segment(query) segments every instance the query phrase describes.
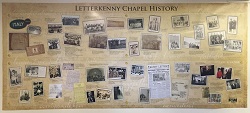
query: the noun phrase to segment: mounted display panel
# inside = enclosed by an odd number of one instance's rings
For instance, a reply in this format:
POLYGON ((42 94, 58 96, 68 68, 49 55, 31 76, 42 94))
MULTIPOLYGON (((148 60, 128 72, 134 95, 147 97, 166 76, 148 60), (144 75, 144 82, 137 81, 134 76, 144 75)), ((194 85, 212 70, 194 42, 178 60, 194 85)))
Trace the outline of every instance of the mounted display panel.
POLYGON ((167 108, 172 107, 183 108, 247 108, 247 4, 129 4, 59 4, 3 3, 3 110, 42 109, 66 109, 89 108, 167 108))

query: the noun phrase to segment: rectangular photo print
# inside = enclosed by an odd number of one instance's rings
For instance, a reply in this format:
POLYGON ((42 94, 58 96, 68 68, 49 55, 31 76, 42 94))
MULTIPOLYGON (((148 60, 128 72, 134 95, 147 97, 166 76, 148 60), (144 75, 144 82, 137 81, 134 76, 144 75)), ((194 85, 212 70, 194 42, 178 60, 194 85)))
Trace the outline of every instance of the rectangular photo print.
POLYGON ((51 79, 60 78, 62 77, 61 72, 61 70, 60 65, 50 65, 49 68, 49 75, 51 79))
POLYGON ((232 74, 232 68, 226 67, 219 67, 217 70, 217 75, 216 73, 217 77, 217 78, 222 79, 231 79, 232 77, 231 78, 232 74))
POLYGON ((62 24, 64 25, 75 26, 79 26, 79 20, 80 16, 74 15, 62 15, 62 24))
POLYGON ((93 48, 106 49, 107 48, 107 44, 108 36, 105 34, 90 34, 89 37, 89 48, 93 48))
POLYGON ((95 99, 102 101, 104 101, 111 100, 111 96, 112 92, 110 89, 104 89, 98 88, 97 91, 97 98, 95 99))
POLYGON ((115 86, 113 87, 114 95, 114 100, 123 100, 123 86, 115 86))
POLYGON ((107 25, 107 29, 112 29, 113 30, 120 29, 124 29, 125 27, 125 18, 119 17, 108 17, 107 19, 106 17, 107 25))
POLYGON ((126 49, 126 38, 111 38, 113 39, 108 39, 108 45, 109 49, 126 49))
POLYGON ((63 68, 62 66, 63 70, 74 70, 74 63, 63 63, 63 68))
POLYGON ((134 76, 143 76, 144 74, 144 66, 142 65, 132 65, 131 68, 131 75, 134 76))
POLYGON ((179 34, 168 34, 169 44, 169 50, 177 50, 181 48, 180 45, 180 41, 181 35, 179 34))
POLYGON ((178 73, 183 73, 183 74, 191 72, 190 71, 190 63, 175 63, 175 72, 178 73))
POLYGON ((205 28, 203 24, 196 24, 198 25, 194 25, 194 38, 198 40, 203 39, 205 39, 205 28))
POLYGON ((226 81, 227 89, 228 90, 238 89, 241 88, 240 81, 240 79, 234 79, 232 80, 228 80, 226 81))
POLYGON ((48 39, 48 44, 49 50, 59 50, 60 48, 60 44, 59 46, 60 43, 58 38, 53 38, 55 39, 48 39))
POLYGON ((105 29, 106 25, 105 27, 105 21, 103 20, 92 20, 88 21, 84 21, 83 23, 84 29, 84 34, 97 33, 101 33, 105 32, 106 28, 105 29))
POLYGON ((210 46, 223 45, 226 38, 225 31, 220 31, 216 32, 209 32, 208 35, 209 44, 210 46))
POLYGON ((39 45, 35 45, 27 47, 26 46, 26 50, 27 56, 31 56, 43 54, 45 53, 45 49, 43 44, 37 44, 39 45))
POLYGON ((172 16, 172 27, 174 28, 189 27, 190 23, 189 22, 189 16, 187 15, 178 15, 176 16, 172 16))
POLYGON ((27 33, 37 35, 41 34, 41 28, 42 27, 38 26, 29 25, 27 28, 27 33))
POLYGON ((203 87, 202 90, 202 98, 209 98, 209 96, 210 92, 209 87, 203 87))
POLYGON ((25 73, 26 71, 25 75, 28 77, 46 77, 46 66, 31 65, 26 65, 26 69, 25 73))
POLYGON ((62 33, 63 29, 62 31, 62 23, 48 23, 48 33, 62 33))
POLYGON ((105 71, 104 73, 104 68, 87 68, 87 82, 94 82, 101 81, 105 81, 105 73, 104 75, 105 71))
POLYGON ((149 24, 148 31, 151 32, 159 32, 160 31, 161 17, 160 16, 156 16, 153 15, 149 16, 149 24))
POLYGON ((191 83, 193 85, 206 85, 207 80, 207 76, 202 76, 198 74, 192 74, 192 78, 191 83))
POLYGON ((128 27, 128 29, 142 30, 144 29, 144 19, 142 18, 128 18, 128 23, 127 21, 128 27))
POLYGON ((69 33, 65 33, 64 40, 64 44, 78 46, 80 46, 81 40, 81 35, 77 34, 69 33))
POLYGON ((139 88, 139 103, 150 103, 150 89, 148 88, 139 88))
POLYGON ((95 98, 94 91, 89 91, 85 92, 87 93, 87 99, 88 103, 94 103, 95 102, 95 98))
POLYGON ((9 33, 9 50, 26 50, 26 47, 29 47, 29 34, 27 33, 9 33))
POLYGON ((9 70, 10 82, 10 86, 21 86, 22 85, 21 72, 21 67, 10 67, 9 70))
POLYGON ((115 80, 125 80, 126 78, 126 67, 120 67, 114 66, 110 66, 109 69, 108 75, 108 79, 115 80))
POLYGON ((207 25, 209 30, 214 29, 218 29, 219 27, 219 23, 218 16, 214 15, 215 16, 207 16, 206 20, 207 18, 207 25))
POLYGON ((44 94, 43 86, 43 82, 39 81, 41 82, 33 82, 33 89, 34 95, 32 96, 43 96, 44 94))
POLYGON ((222 97, 221 94, 216 93, 210 94, 212 93, 209 94, 208 103, 216 103, 214 104, 219 103, 221 103, 222 98, 221 100, 222 97))
POLYGON ((243 43, 242 40, 225 40, 224 47, 224 51, 238 52, 242 52, 243 43))
POLYGON ((228 19, 228 34, 237 34, 238 22, 238 17, 236 16, 229 16, 228 19))
POLYGON ((215 75, 214 65, 203 65, 205 66, 200 66, 200 72, 201 76, 211 75, 215 75))
POLYGON ((19 103, 30 103, 31 99, 31 94, 29 90, 20 90, 19 97, 19 103))
POLYGON ((197 40, 193 38, 184 37, 184 43, 183 47, 186 48, 200 49, 200 40, 197 40))
POLYGON ((139 56, 140 55, 139 46, 139 42, 135 41, 130 42, 128 43, 129 47, 129 55, 132 56, 139 56))
POLYGON ((162 35, 160 34, 142 34, 142 40, 141 38, 142 45, 141 43, 142 49, 149 50, 161 50, 161 42, 162 44, 161 39, 162 35))
POLYGON ((62 98, 62 84, 49 84, 49 98, 51 99, 55 99, 62 98))

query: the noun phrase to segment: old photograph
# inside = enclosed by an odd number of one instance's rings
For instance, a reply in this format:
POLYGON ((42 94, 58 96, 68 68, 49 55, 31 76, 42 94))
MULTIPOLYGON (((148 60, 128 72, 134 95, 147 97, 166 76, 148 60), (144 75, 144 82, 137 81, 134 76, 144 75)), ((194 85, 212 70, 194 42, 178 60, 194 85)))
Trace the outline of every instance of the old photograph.
POLYGON ((156 82, 161 81, 165 81, 166 79, 165 73, 154 73, 153 76, 153 81, 156 82))
POLYGON ((224 50, 226 51, 237 52, 242 52, 243 43, 242 40, 225 40, 224 46, 224 50))
POLYGON ((122 67, 110 66, 109 69, 108 75, 108 79, 119 80, 125 80, 126 78, 126 67, 122 67))
POLYGON ((62 33, 63 29, 62 31, 62 23, 48 23, 48 33, 62 33))
POLYGON ((72 15, 62 15, 62 24, 65 25, 78 26, 79 26, 79 20, 80 16, 72 15))
POLYGON ((111 38, 113 39, 108 39, 108 45, 109 49, 126 49, 126 38, 111 38))
POLYGON ((151 32, 159 32, 160 31, 161 17, 160 16, 156 16, 153 15, 149 16, 149 24, 148 31, 151 32))
POLYGON ((150 89, 148 88, 140 88, 139 91, 139 102, 142 103, 149 103, 150 101, 150 89))
POLYGON ((64 44, 78 46, 80 46, 81 40, 81 35, 77 34, 69 33, 65 33, 64 40, 64 44))
POLYGON ((62 77, 61 72, 61 70, 60 65, 50 65, 49 68, 49 74, 50 78, 61 78, 62 77))
POLYGON ((26 69, 25 73, 26 71, 25 75, 28 77, 46 77, 46 66, 31 65, 26 65, 26 69))
POLYGON ((209 98, 209 96, 210 92, 209 87, 203 87, 202 90, 202 98, 209 98))
POLYGON ((49 50, 59 50, 60 48, 60 47, 59 43, 60 45, 59 40, 58 38, 53 38, 55 39, 48 39, 48 44, 49 50))
POLYGON ((92 20, 90 21, 84 21, 83 23, 84 29, 84 33, 87 34, 94 33, 98 33, 105 32, 105 21, 103 20, 92 20))
POLYGON ((104 73, 104 68, 87 68, 87 82, 92 82, 101 81, 105 81, 105 73, 104 75, 105 71, 104 73))
POLYGON ((114 100, 123 100, 123 86, 115 86, 113 87, 114 95, 114 100))
POLYGON ((35 45, 27 47, 26 46, 26 50, 27 56, 31 56, 43 54, 45 53, 44 45, 42 44, 37 44, 39 45, 35 45))
POLYGON ((181 36, 180 34, 168 34, 169 44, 169 50, 176 50, 181 48, 180 44, 180 40, 181 36))
POLYGON ((144 66, 142 65, 132 65, 131 68, 132 68, 131 71, 131 75, 134 76, 143 76, 144 74, 144 66))
POLYGON ((62 98, 62 84, 49 84, 49 98, 52 99, 62 98))
POLYGON ((44 94, 43 86, 43 82, 33 82, 33 88, 34 96, 43 96, 44 94))
POLYGON ((193 85, 206 85, 207 80, 207 76, 202 76, 198 74, 192 74, 192 78, 191 83, 193 85))
POLYGON ((228 34, 237 34, 238 24, 238 17, 236 16, 229 16, 228 19, 228 34))
POLYGON ((9 33, 9 50, 26 50, 26 47, 29 47, 29 34, 27 33, 9 33))
POLYGON ((184 37, 184 46, 183 44, 184 48, 191 48, 196 49, 200 49, 200 40, 197 40, 193 38, 184 37))
POLYGON ((62 69, 65 70, 74 70, 74 63, 63 63, 62 69))
POLYGON ((125 27, 125 18, 119 17, 108 17, 107 19, 106 17, 107 25, 107 29, 117 30, 118 29, 124 29, 125 27))
POLYGON ((153 50, 161 50, 161 42, 162 44, 161 39, 162 35, 160 34, 142 34, 142 40, 141 38, 142 42, 142 49, 153 50))
POLYGON ((217 78, 222 79, 231 79, 232 73, 232 68, 226 67, 219 67, 217 70, 217 78))
POLYGON ((215 75, 214 65, 203 65, 205 66, 200 66, 200 72, 201 76, 211 75, 215 75))
POLYGON ((240 79, 235 79, 231 80, 227 80, 226 82, 227 88, 225 89, 230 90, 237 89, 241 88, 240 81, 240 79))
POLYGON ((198 25, 194 25, 194 38, 198 40, 201 39, 205 39, 205 28, 203 24, 196 24, 198 25))
POLYGON ((132 41, 128 43, 129 47, 129 55, 132 56, 139 56, 140 55, 139 46, 139 42, 136 41, 132 41))
POLYGON ((95 101, 94 91, 87 91, 87 99, 88 103, 94 103, 95 101))
POLYGON ((107 41, 108 37, 107 34, 90 34, 89 37, 89 48, 95 48, 106 49, 107 47, 107 41))
POLYGON ((31 99, 31 94, 29 90, 20 90, 19 97, 19 103, 30 103, 31 99))
POLYGON ((10 67, 9 70, 10 84, 10 86, 21 86, 22 84, 21 71, 21 67, 10 67))
POLYGON ((101 100, 111 100, 111 96, 112 92, 110 89, 102 89, 98 88, 97 91, 97 95, 96 99, 101 100))
POLYGON ((218 16, 214 16, 216 15, 212 16, 207 16, 206 20, 207 18, 207 23, 208 29, 218 29, 219 27, 219 23, 218 16))
POLYGON ((189 20, 189 16, 187 15, 178 15, 176 16, 172 16, 172 27, 175 28, 185 27, 189 27, 189 23, 190 25, 189 20))
POLYGON ((209 44, 210 46, 223 45, 224 44, 224 40, 226 39, 225 31, 220 31, 216 32, 209 32, 208 35, 209 44))
POLYGON ((144 19, 142 18, 128 18, 128 23, 127 21, 128 27, 128 29, 132 29, 143 30, 144 28, 144 19))
POLYGON ((175 72, 178 73, 189 73, 190 71, 190 63, 175 63, 175 72))
POLYGON ((27 33, 32 34, 38 35, 41 34, 41 28, 42 27, 38 26, 29 25, 27 28, 27 33))
POLYGON ((210 94, 212 93, 209 94, 208 103, 221 103, 221 99, 222 101, 221 97, 222 98, 221 95, 222 94, 214 93, 210 94))

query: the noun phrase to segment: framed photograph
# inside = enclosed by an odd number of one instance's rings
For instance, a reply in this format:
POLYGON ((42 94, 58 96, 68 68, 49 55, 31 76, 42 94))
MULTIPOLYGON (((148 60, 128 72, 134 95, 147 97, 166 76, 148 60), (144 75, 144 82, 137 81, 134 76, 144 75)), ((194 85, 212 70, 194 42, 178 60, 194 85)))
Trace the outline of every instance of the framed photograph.
POLYGON ((150 103, 150 89, 148 88, 139 88, 139 103, 150 103))
POLYGON ((224 47, 224 51, 238 52, 242 52, 243 43, 242 40, 225 40, 224 47))
POLYGON ((126 67, 120 67, 114 66, 110 66, 109 69, 108 75, 108 79, 117 80, 125 80, 126 78, 126 67))
POLYGON ((104 75, 105 71, 104 73, 104 68, 87 68, 87 82, 92 82, 101 81, 105 81, 105 73, 104 75))
POLYGON ((31 65, 26 65, 26 69, 25 73, 26 71, 25 75, 28 77, 42 77, 42 78, 46 77, 46 66, 31 65))
POLYGON ((189 27, 190 23, 189 22, 189 16, 187 15, 178 15, 176 16, 172 16, 172 27, 174 28, 189 27))
POLYGON ((222 98, 221 94, 215 93, 210 94, 212 93, 209 94, 208 103, 221 103, 221 98, 222 98))
POLYGON ((105 21, 103 20, 91 20, 89 21, 84 21, 83 23, 84 29, 84 33, 87 34, 94 33, 98 33, 105 32, 106 28, 105 27, 105 21))
POLYGON ((62 31, 62 23, 48 23, 48 33, 62 33, 63 29, 62 31))
POLYGON ((144 74, 144 66, 142 65, 132 65, 131 68, 131 75, 134 76, 143 76, 144 74))
POLYGON ((181 35, 179 34, 168 34, 169 44, 169 50, 177 50, 181 48, 180 45, 181 45, 180 42, 181 35))
POLYGON ((49 68, 49 75, 51 79, 57 78, 61 78, 62 77, 61 72, 61 70, 60 65, 50 65, 49 68))
POLYGON ((218 29, 219 27, 219 23, 218 16, 214 15, 215 16, 207 16, 206 20, 207 18, 207 25, 209 30, 214 29, 218 29))
POLYGON ((27 28, 27 33, 32 34, 38 35, 41 34, 41 28, 42 27, 38 26, 29 25, 27 28))
POLYGON ((95 98, 94 91, 89 91, 85 92, 87 93, 87 99, 88 103, 94 103, 95 102, 95 98))
POLYGON ((120 29, 124 29, 125 27, 125 18, 119 17, 108 17, 107 19, 106 17, 107 25, 107 29, 112 29, 113 30, 120 29))
POLYGON ((26 46, 26 50, 27 56, 31 56, 43 54, 45 53, 44 45, 42 44, 38 44, 40 45, 35 45, 27 47, 26 46))
POLYGON ((29 47, 29 34, 27 33, 9 33, 9 50, 26 50, 26 47, 29 47))
POLYGON ((202 76, 198 74, 192 74, 192 78, 191 83, 193 85, 206 85, 207 80, 207 76, 202 76))
POLYGON ((115 86, 113 87, 114 95, 114 100, 123 100, 123 86, 115 86))
POLYGON ((33 89, 34 95, 32 96, 43 96, 44 94, 43 86, 43 82, 39 81, 41 82, 33 82, 33 89))
POLYGON ((108 39, 108 45, 109 49, 126 49, 126 38, 115 38, 111 39, 108 39))
POLYGON ((222 79, 231 79, 232 73, 232 68, 226 67, 219 67, 217 70, 217 75, 216 73, 217 77, 217 78, 222 79))
POLYGON ((129 47, 129 55, 132 56, 139 56, 140 55, 139 46, 139 42, 137 41, 132 41, 128 43, 129 47))
POLYGON ((163 35, 159 34, 142 34, 142 42, 141 46, 142 44, 142 49, 151 50, 161 50, 161 36, 163 35))
POLYGON ((30 103, 31 99, 31 94, 29 90, 20 90, 19 97, 19 103, 30 103))
POLYGON ((74 70, 74 63, 63 63, 63 70, 74 70))
POLYGON ((190 63, 175 63, 175 72, 178 73, 182 73, 180 74, 184 73, 183 74, 191 72, 190 71, 190 63))
POLYGON ((226 81, 227 89, 228 90, 238 89, 241 88, 240 81, 240 79, 234 79, 232 80, 228 80, 226 81))
POLYGON ((111 96, 112 92, 110 89, 104 89, 98 88, 97 91, 97 98, 95 99, 102 100, 111 100, 111 96))
POLYGON ((81 35, 77 34, 67 33, 65 33, 64 40, 64 44, 78 46, 80 46, 81 40, 81 35))
POLYGON ((205 39, 205 28, 203 24, 196 24, 198 25, 194 25, 194 37, 196 40, 205 39))
POLYGON ((144 19, 142 18, 128 18, 128 23, 127 21, 128 25, 128 29, 142 30, 144 29, 144 19))
POLYGON ((89 37, 89 48, 93 48, 106 49, 107 47, 107 42, 108 38, 107 34, 90 34, 89 37))
POLYGON ((200 40, 195 40, 194 38, 184 37, 184 43, 183 47, 186 48, 199 49, 200 49, 200 40))
POLYGON ((159 32, 160 31, 161 17, 160 16, 156 16, 153 15, 149 16, 149 24, 148 31, 151 32, 159 32))
POLYGON ((209 87, 203 87, 202 90, 202 98, 209 98, 209 96, 210 92, 209 87))
POLYGON ((49 50, 59 50, 60 48, 60 44, 59 46, 60 43, 58 38, 53 38, 55 39, 48 39, 48 44, 49 50))
POLYGON ((10 82, 10 86, 21 86, 22 84, 21 71, 21 67, 10 67, 9 70, 10 82))
POLYGON ((49 98, 51 99, 55 99, 62 98, 62 84, 49 84, 49 98))
POLYGON ((210 46, 223 45, 226 38, 225 31, 220 31, 216 32, 209 32, 208 35, 209 44, 210 46))
POLYGON ((80 16, 74 15, 62 15, 62 24, 64 25, 75 26, 79 26, 79 20, 80 16))
POLYGON ((201 76, 211 75, 215 75, 214 66, 215 65, 203 65, 205 66, 200 66, 200 72, 201 76))
POLYGON ((228 34, 237 34, 238 24, 238 17, 236 16, 228 16, 228 34))

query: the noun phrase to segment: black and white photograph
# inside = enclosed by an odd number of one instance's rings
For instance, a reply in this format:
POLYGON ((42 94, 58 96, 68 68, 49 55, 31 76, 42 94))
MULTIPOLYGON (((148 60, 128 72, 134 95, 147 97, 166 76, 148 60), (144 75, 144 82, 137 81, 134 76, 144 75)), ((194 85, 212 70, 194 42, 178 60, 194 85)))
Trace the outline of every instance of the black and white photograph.
POLYGON ((142 49, 149 50, 161 50, 161 39, 162 35, 160 34, 142 34, 142 38, 141 41, 142 39, 142 45, 141 43, 142 49))
POLYGON ((106 17, 107 25, 107 29, 117 30, 118 29, 124 29, 125 27, 125 18, 119 17, 108 17, 107 19, 106 17))
POLYGON ((26 67, 25 71, 26 69, 25 73, 26 71, 25 75, 28 77, 45 77, 46 75, 46 66, 42 66, 32 65, 26 65, 26 67))
POLYGON ((237 34, 238 22, 238 17, 236 16, 229 16, 228 19, 228 34, 237 34))
POLYGON ((208 16, 206 17, 207 21, 207 25, 209 30, 212 29, 218 29, 219 27, 219 23, 218 16, 214 15, 215 16, 208 16))
POLYGON ((218 67, 217 72, 217 76, 216 74, 217 78, 222 79, 231 79, 232 73, 232 68, 228 67, 218 67))
POLYGON ((41 34, 41 28, 42 27, 38 26, 29 25, 27 28, 27 33, 32 34, 38 35, 41 34))
POLYGON ((51 79, 57 78, 61 78, 62 77, 61 72, 61 70, 60 65, 50 65, 49 68, 49 75, 51 79))
POLYGON ((160 31, 161 17, 160 16, 156 16, 153 15, 149 16, 149 24, 148 31, 151 32, 159 32, 160 31))
POLYGON ((43 82, 39 81, 41 82, 33 82, 33 88, 34 96, 43 96, 44 94, 43 86, 43 82))
POLYGON ((198 25, 194 25, 194 38, 198 40, 203 39, 205 39, 205 28, 203 24, 196 24, 198 25))
POLYGON ((123 86, 115 86, 113 87, 114 95, 114 100, 123 100, 123 86))
POLYGON ((225 40, 224 46, 224 50, 226 51, 237 52, 242 52, 242 48, 243 44, 242 40, 225 40))
POLYGON ((87 99, 88 103, 94 103, 95 101, 94 91, 88 91, 86 92, 87 94, 87 99))
POLYGON ((19 99, 19 103, 30 103, 31 99, 31 94, 29 90, 20 90, 19 99))
POLYGON ((230 90, 237 89, 241 88, 240 81, 240 79, 235 79, 231 80, 227 80, 226 83, 227 87, 226 85, 227 88, 225 89, 230 90))
POLYGON ((180 45, 180 39, 181 35, 179 34, 168 34, 169 44, 169 50, 177 50, 181 48, 180 45))
POLYGON ((183 74, 188 73, 190 72, 190 63, 175 63, 175 72, 178 73, 185 73, 183 74))
POLYGON ((59 50, 60 48, 60 47, 59 43, 60 45, 59 40, 58 38, 53 38, 55 39, 48 39, 48 44, 49 50, 59 50))
POLYGON ((49 84, 49 98, 52 99, 57 99, 62 98, 62 84, 49 84))
POLYGON ((211 75, 215 75, 214 65, 203 65, 205 66, 200 66, 200 72, 201 76, 211 75))
POLYGON ((221 100, 222 97, 221 94, 215 93, 210 94, 212 93, 209 94, 208 103, 221 103, 222 98, 221 100))
POLYGON ((198 74, 192 74, 192 79, 191 84, 194 85, 206 85, 207 80, 207 76, 202 76, 198 74))
POLYGON ((21 72, 21 67, 10 67, 9 70, 10 84, 10 86, 21 86, 22 85, 21 72))
POLYGON ((62 69, 65 70, 74 70, 74 63, 63 63, 62 69))
POLYGON ((129 47, 129 55, 132 56, 139 56, 140 55, 139 46, 139 42, 137 41, 132 41, 128 43, 129 47))
POLYGON ((148 88, 140 88, 139 91, 139 102, 142 103, 150 103, 150 89, 148 88))
POLYGON ((189 20, 189 16, 187 15, 179 15, 175 16, 172 16, 172 27, 174 28, 189 27, 189 23, 190 25, 189 20))
POLYGON ((64 44, 78 46, 80 46, 81 40, 81 35, 77 34, 69 33, 65 33, 64 40, 64 44))
POLYGON ((62 33, 63 29, 62 31, 62 23, 48 23, 48 33, 62 33))
POLYGON ((111 49, 126 49, 126 38, 111 38, 113 39, 108 39, 108 48, 111 49))
POLYGON ((105 34, 90 34, 89 37, 89 48, 93 48, 106 49, 107 47, 107 42, 108 36, 105 34))
POLYGON ((215 32, 209 32, 208 35, 209 44, 210 46, 223 45, 226 38, 225 31, 219 31, 215 32))
POLYGON ((142 30, 144 29, 144 19, 142 18, 128 18, 128 23, 127 21, 128 25, 128 29, 142 30))
POLYGON ((109 69, 108 75, 108 79, 119 80, 125 80, 126 78, 126 67, 120 67, 114 66, 110 66, 109 69))
POLYGON ((209 96, 210 92, 209 87, 203 87, 202 90, 202 98, 209 98, 209 96))
POLYGON ((84 32, 85 34, 96 33, 100 33, 105 32, 106 28, 105 29, 106 25, 105 27, 105 21, 103 20, 92 20, 90 21, 84 21, 83 24, 84 28, 84 32))
POLYGON ((111 96, 112 92, 110 89, 104 89, 98 88, 97 91, 97 95, 96 99, 101 100, 105 100, 103 101, 107 100, 111 100, 111 96))
POLYGON ((153 81, 156 82, 165 81, 166 80, 166 76, 165 73, 154 73, 153 76, 153 81))
POLYGON ((72 15, 62 15, 62 24, 64 25, 75 26, 79 26, 79 20, 80 16, 72 15))
POLYGON ((87 82, 92 82, 101 81, 105 81, 105 73, 104 75, 105 71, 104 73, 104 68, 87 68, 87 82))
POLYGON ((183 44, 184 48, 186 48, 199 49, 200 49, 200 40, 197 40, 193 38, 185 37, 184 38, 184 46, 183 44))
POLYGON ((143 76, 144 74, 144 66, 142 65, 132 65, 131 68, 132 68, 131 71, 131 75, 134 76, 143 76))

